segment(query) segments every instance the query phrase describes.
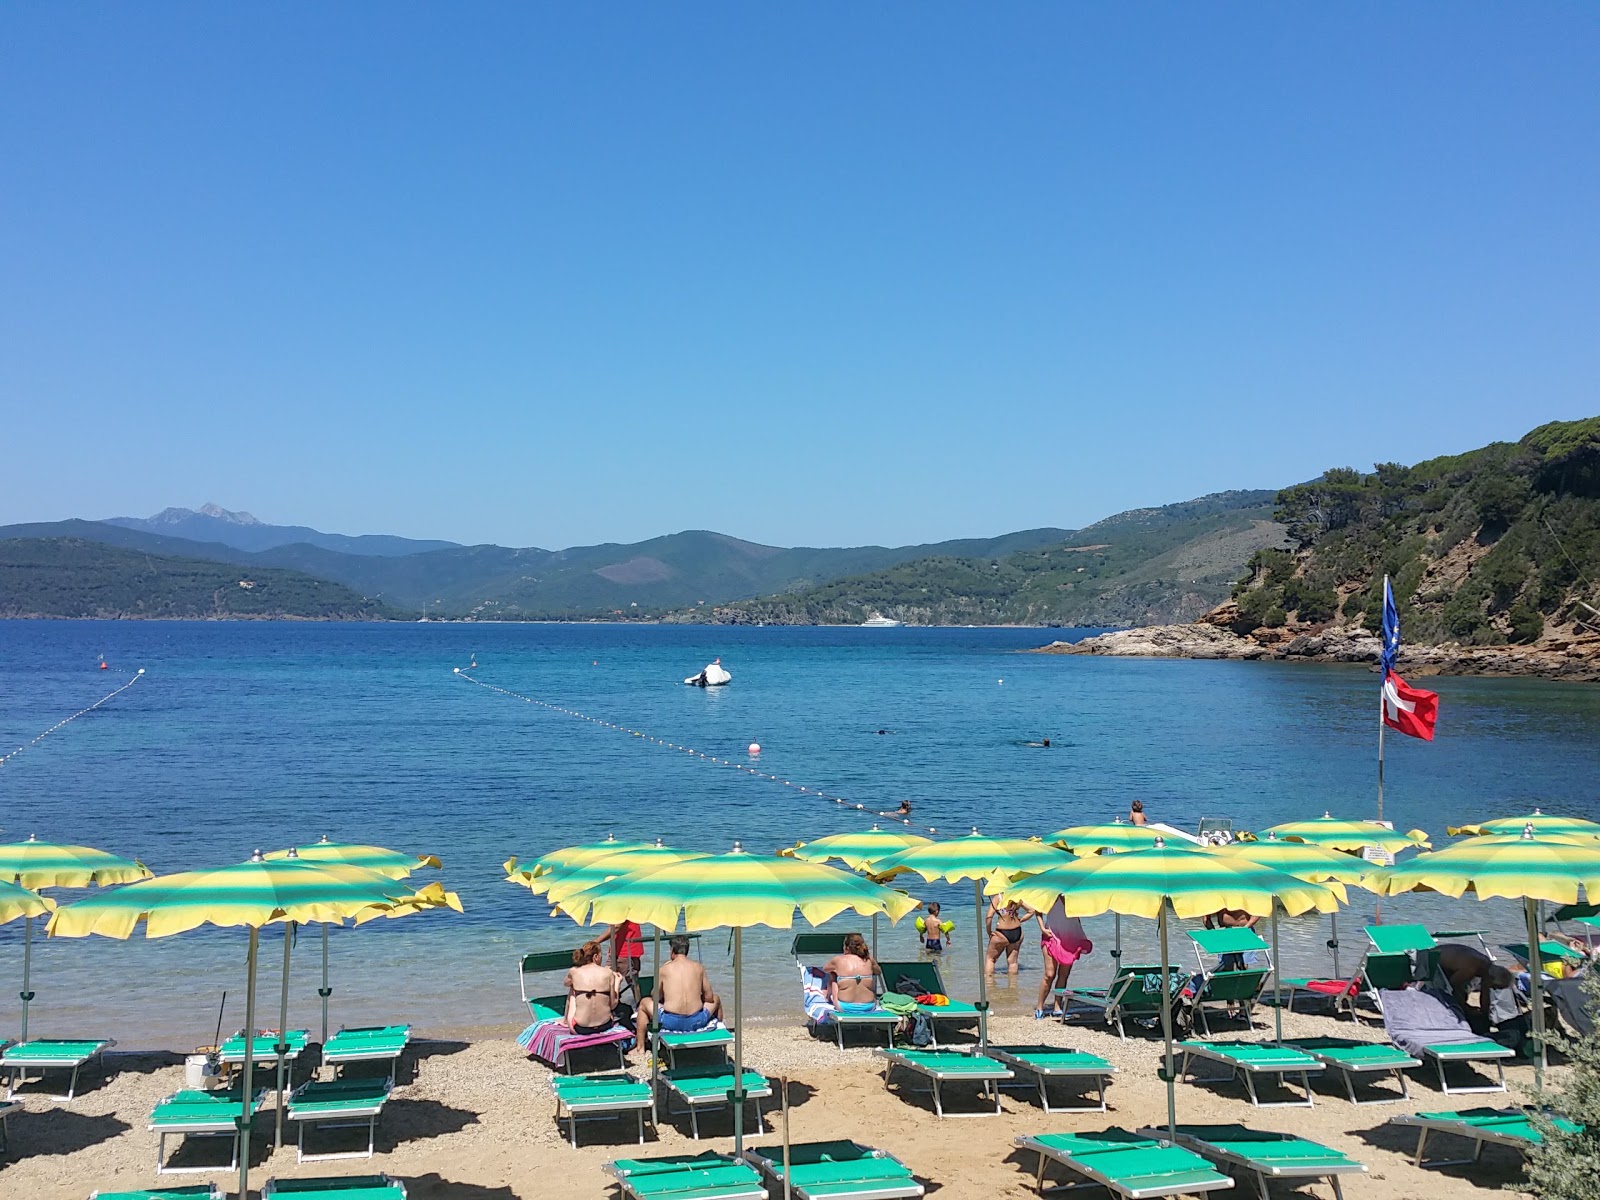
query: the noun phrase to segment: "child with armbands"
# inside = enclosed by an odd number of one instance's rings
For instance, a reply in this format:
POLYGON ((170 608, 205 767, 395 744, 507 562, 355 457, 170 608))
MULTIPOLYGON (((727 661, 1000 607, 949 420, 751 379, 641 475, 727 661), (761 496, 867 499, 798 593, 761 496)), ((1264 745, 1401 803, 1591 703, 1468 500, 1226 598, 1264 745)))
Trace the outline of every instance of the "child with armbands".
POLYGON ((941 907, 939 902, 931 901, 925 905, 927 915, 916 917, 915 926, 922 939, 923 949, 930 954, 941 954, 950 943, 950 936, 954 928, 954 922, 941 919, 941 907))

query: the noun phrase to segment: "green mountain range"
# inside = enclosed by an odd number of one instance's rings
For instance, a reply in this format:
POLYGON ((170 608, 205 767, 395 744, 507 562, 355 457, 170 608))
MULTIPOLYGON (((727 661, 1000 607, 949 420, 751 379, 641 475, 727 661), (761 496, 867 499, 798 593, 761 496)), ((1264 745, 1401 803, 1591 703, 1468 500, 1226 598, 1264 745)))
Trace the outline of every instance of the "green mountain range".
MULTIPOLYGON (((1120 513, 1045 545, 983 556, 931 556, 779 595, 714 607, 708 619, 723 624, 858 624, 875 615, 911 624, 1003 624, 1132 625, 1194 619, 1225 597, 1244 564, 1259 550, 1286 544, 1284 528, 1273 521, 1272 490, 1222 492, 1183 503, 1120 513)), ((677 620, 706 619, 701 612, 676 613, 677 620)))

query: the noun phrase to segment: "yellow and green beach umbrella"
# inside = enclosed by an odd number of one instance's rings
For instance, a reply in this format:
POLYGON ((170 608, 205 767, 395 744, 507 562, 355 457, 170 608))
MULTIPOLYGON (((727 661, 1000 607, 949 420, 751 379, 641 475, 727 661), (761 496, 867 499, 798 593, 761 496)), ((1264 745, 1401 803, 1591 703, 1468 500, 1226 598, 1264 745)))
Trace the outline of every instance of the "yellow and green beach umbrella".
MULTIPOLYGON (((1581 889, 1590 903, 1600 899, 1600 842, 1539 838, 1530 823, 1519 837, 1489 835, 1470 838, 1388 869, 1375 880, 1375 890, 1388 895, 1412 891, 1432 891, 1457 898, 1472 891, 1480 901, 1497 897, 1523 900, 1531 959, 1536 960, 1539 943, 1536 903, 1541 900, 1563 905, 1577 903, 1581 889)), ((1534 1037, 1538 1050, 1535 1060, 1536 1086, 1542 1088, 1545 1054, 1541 967, 1537 961, 1529 961, 1534 1037)))
POLYGON ((1111 822, 1071 827, 1046 835, 1044 841, 1079 856, 1091 855, 1103 852, 1120 852, 1149 849, 1162 834, 1156 829, 1115 820, 1111 822))
MULTIPOLYGON (((874 824, 869 830, 830 835, 780 850, 778 854, 823 863, 836 860, 851 870, 869 872, 875 862, 902 851, 931 843, 931 838, 896 830, 885 830, 874 824)), ((875 915, 872 922, 871 948, 874 958, 878 955, 878 923, 875 915)))
POLYGON ((1392 854, 1408 849, 1427 848, 1430 844, 1424 830, 1413 830, 1402 834, 1377 821, 1360 821, 1335 818, 1325 811, 1323 817, 1275 825, 1264 831, 1282 840, 1296 840, 1339 850, 1359 851, 1366 846, 1378 847, 1392 854))
POLYGON ((1176 1110, 1168 933, 1168 911, 1183 919, 1200 916, 1227 908, 1271 917, 1274 963, 1278 952, 1277 912, 1280 905, 1291 917, 1310 911, 1333 912, 1339 899, 1330 889, 1245 860, 1230 859, 1201 848, 1177 848, 1160 841, 1152 849, 1081 858, 1013 883, 1007 892, 1035 908, 1049 909, 1059 896, 1068 915, 1082 917, 1111 912, 1157 919, 1161 945, 1162 1003, 1169 1132, 1175 1130, 1176 1110))
POLYGON ((957 883, 971 879, 974 886, 975 919, 973 940, 978 952, 978 968, 980 1017, 980 1043, 986 1043, 987 981, 985 966, 986 944, 980 932, 984 927, 983 889, 987 883, 991 891, 1000 890, 1017 874, 1043 871, 1069 860, 1065 852, 1034 838, 1026 839, 987 837, 974 828, 969 835, 915 846, 872 864, 872 877, 884 881, 906 872, 913 872, 929 882, 957 883))
POLYGON ((360 868, 309 864, 292 859, 269 861, 258 852, 247 862, 220 868, 159 876, 100 893, 56 909, 46 930, 51 937, 107 936, 127 940, 143 925, 146 938, 170 936, 206 925, 249 928, 246 1010, 240 1120, 241 1136, 239 1195, 248 1197, 249 1143, 254 1116, 253 1054, 259 930, 265 925, 278 922, 340 921, 394 906, 411 894, 405 884, 360 868))
POLYGON ((560 910, 581 925, 615 923, 625 919, 675 930, 681 918, 688 932, 726 926, 733 927, 734 965, 734 1119, 736 1156, 743 1152, 744 1075, 742 1041, 742 929, 747 926, 792 927, 796 913, 815 926, 849 910, 867 918, 882 912, 894 922, 917 906, 912 897, 833 867, 784 856, 764 857, 743 852, 737 842, 732 852, 650 867, 613 878, 567 898, 560 910))
POLYGON ((530 864, 520 865, 516 856, 506 860, 503 865, 508 877, 518 873, 536 877, 556 870, 568 868, 595 859, 627 850, 647 849, 656 844, 650 842, 621 840, 610 834, 602 841, 564 847, 547 853, 530 864))
POLYGON ((532 869, 514 869, 507 874, 507 881, 527 887, 534 895, 543 895, 553 904, 559 904, 562 899, 620 875, 706 856, 704 852, 683 850, 667 846, 658 841, 584 859, 570 865, 537 872, 532 869))
POLYGON ((0 882, 0 925, 18 919, 27 919, 48 914, 53 906, 51 901, 29 890, 11 883, 0 882))
MULTIPOLYGON (((405 879, 422 867, 441 869, 440 858, 426 854, 412 854, 372 845, 333 842, 325 834, 317 843, 271 852, 264 856, 269 861, 296 860, 317 864, 359 867, 392 879, 405 879)), ((322 922, 321 935, 322 984, 319 993, 321 1004, 321 1040, 325 1044, 328 1038, 329 1020, 329 1003, 332 993, 329 971, 329 922, 322 922)), ((460 911, 459 900, 451 893, 443 893, 441 888, 438 900, 460 911)), ((290 932, 286 927, 285 938, 289 938, 290 932)))
MULTIPOLYGON (((140 862, 90 847, 44 842, 32 836, 23 842, 0 844, 0 879, 30 889, 57 887, 80 888, 131 882, 151 877, 151 872, 140 862)), ((27 916, 24 933, 24 954, 20 1040, 25 1044, 28 1040, 29 1011, 34 995, 30 987, 31 969, 32 916, 27 916)))
POLYGON ((1525 816, 1500 818, 1476 824, 1449 828, 1448 832, 1454 836, 1469 835, 1476 836, 1489 835, 1518 836, 1530 826, 1536 837, 1568 837, 1584 839, 1600 839, 1600 823, 1578 818, 1544 813, 1537 808, 1525 816))

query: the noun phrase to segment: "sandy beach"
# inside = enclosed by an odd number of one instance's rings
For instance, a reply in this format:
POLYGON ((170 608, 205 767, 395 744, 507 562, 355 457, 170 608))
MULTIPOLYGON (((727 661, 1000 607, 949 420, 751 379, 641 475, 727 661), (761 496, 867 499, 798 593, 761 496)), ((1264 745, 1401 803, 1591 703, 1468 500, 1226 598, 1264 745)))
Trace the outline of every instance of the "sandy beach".
MULTIPOLYGON (((579 1124, 580 1148, 572 1149, 555 1122, 548 1070, 522 1056, 508 1029, 503 1036, 417 1041, 378 1129, 375 1158, 296 1166, 292 1129, 281 1150, 271 1152, 271 1111, 257 1123, 251 1190, 270 1178, 387 1173, 404 1181, 413 1200, 571 1200, 612 1194, 603 1164, 620 1157, 730 1149, 732 1125, 725 1111, 704 1120, 702 1141, 690 1141, 687 1118, 663 1121, 638 1148, 633 1120, 579 1124)), ((970 1120, 937 1119, 926 1094, 885 1087, 881 1059, 862 1047, 843 1051, 789 1025, 750 1025, 746 1039, 747 1062, 773 1079, 788 1078, 793 1141, 853 1138, 891 1152, 909 1164, 928 1191, 954 1198, 1031 1196, 1035 1157, 1012 1146, 1016 1135, 1160 1124, 1165 1118, 1165 1091, 1156 1073, 1162 1043, 1148 1031, 1123 1041, 1101 1028, 1001 1016, 991 1021, 991 1042, 1065 1045, 1101 1055, 1120 1068, 1108 1092, 1109 1113, 1045 1114, 1033 1089, 1004 1092, 1003 1113, 970 1120)), ((155 1186, 156 1135, 145 1127, 155 1101, 183 1085, 178 1054, 113 1053, 107 1057, 107 1077, 91 1074, 71 1104, 28 1095, 10 1123, 11 1150, 0 1162, 0 1195, 31 1200, 82 1200, 93 1191, 155 1186)), ((1520 1158, 1491 1147, 1478 1167, 1420 1170, 1409 1159, 1415 1134, 1385 1124, 1396 1112, 1458 1109, 1517 1102, 1533 1084, 1530 1067, 1510 1069, 1510 1095, 1442 1096, 1429 1072, 1414 1071, 1409 1102, 1353 1107, 1334 1078, 1318 1081, 1314 1108, 1252 1108, 1237 1084, 1179 1086, 1179 1122, 1237 1122, 1315 1139, 1368 1165, 1366 1178, 1346 1177, 1351 1200, 1393 1200, 1463 1191, 1488 1196, 1521 1179, 1520 1158)), ((1335 1035, 1381 1040, 1381 1029, 1319 1016, 1285 1014, 1285 1036, 1335 1035)), ((163 1178, 167 1186, 215 1179, 225 1191, 234 1186, 220 1139, 184 1148, 180 1162, 223 1162, 216 1173, 163 1178)), ((1331 1195, 1327 1185, 1278 1183, 1274 1195, 1331 1195)), ((317 1148, 357 1147, 357 1134, 328 1132, 317 1148)), ((1271 1038, 1271 1012, 1257 1016, 1254 1038, 1271 1038)), ((954 1091, 947 1107, 975 1108, 965 1093, 954 1091)), ((774 1122, 752 1142, 770 1144, 779 1140, 774 1122)), ((1455 1157, 1462 1143, 1443 1143, 1435 1151, 1455 1157)), ((1253 1193, 1253 1182, 1241 1179, 1232 1195, 1253 1193)))

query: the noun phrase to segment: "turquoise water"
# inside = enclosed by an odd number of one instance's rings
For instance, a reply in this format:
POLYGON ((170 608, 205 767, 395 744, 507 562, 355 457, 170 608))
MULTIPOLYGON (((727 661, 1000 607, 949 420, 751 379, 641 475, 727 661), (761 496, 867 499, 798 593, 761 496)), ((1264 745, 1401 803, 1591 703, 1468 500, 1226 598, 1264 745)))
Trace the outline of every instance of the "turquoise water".
MULTIPOLYGON (((1124 660, 1015 654, 1057 634, 1020 629, 822 629, 527 625, 78 622, 0 622, 0 753, 8 751, 146 667, 137 686, 0 767, 0 837, 80 841, 140 857, 159 873, 211 865, 325 835, 438 854, 468 909, 334 932, 334 1021, 409 1020, 429 1030, 521 1027, 515 964, 521 950, 576 942, 577 929, 502 877, 500 862, 611 834, 709 849, 770 850, 869 823, 827 801, 464 683, 451 670, 477 659, 481 679, 716 755, 748 762, 745 746, 760 742, 762 770, 885 810, 910 797, 919 821, 947 830, 1024 836, 1120 815, 1139 796, 1154 818, 1192 829, 1201 816, 1227 816, 1245 828, 1313 815, 1373 813, 1376 677, 1358 668, 1279 664, 1124 660), (685 688, 680 681, 719 654, 735 677, 726 689, 685 688), (1049 736, 1050 750, 1019 744, 1049 736)), ((1542 807, 1600 818, 1600 688, 1519 680, 1444 679, 1438 741, 1390 738, 1386 816, 1443 837, 1446 824, 1542 807)), ((186 1046, 210 1040, 224 989, 231 1026, 242 1023, 243 933, 207 930, 153 942, 92 939, 36 943, 33 1033, 111 1032, 126 1045, 186 1046)), ((794 977, 785 934, 765 930, 746 937, 750 1007, 769 1016, 793 1008, 794 977)), ((1383 916, 1481 924, 1510 937, 1521 916, 1512 904, 1406 897, 1384 903, 1383 916)), ((944 902, 957 927, 949 986, 973 990, 971 890, 912 887, 944 902)), ((291 1025, 315 1025, 319 966, 315 938, 302 937, 291 973, 291 1025)), ((1286 969, 1326 970, 1326 920, 1284 921, 1286 969)), ((1374 898, 1358 892, 1344 925, 1345 959, 1353 963, 1374 898)), ((20 972, 21 924, 0 927, 0 973, 20 972)), ((267 934, 261 998, 276 1006, 279 934, 267 934)), ((729 989, 726 935, 707 935, 704 953, 725 994, 729 989)), ((15 1034, 18 989, 0 984, 0 1034, 15 1034)), ((881 933, 884 956, 913 950, 910 926, 881 933)), ((1152 949, 1149 922, 1127 921, 1131 953, 1152 949)), ((1091 983, 1110 969, 1099 953, 1078 970, 1091 983)), ((1027 946, 1023 991, 1036 984, 1037 947, 1027 946)), ((1089 922, 1096 943, 1110 946, 1108 919, 1089 922)), ((1001 986, 999 1005, 1033 1006, 1001 986)))

